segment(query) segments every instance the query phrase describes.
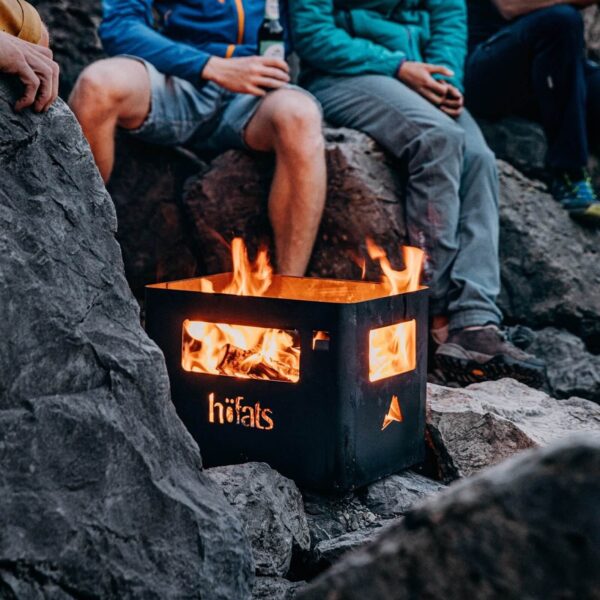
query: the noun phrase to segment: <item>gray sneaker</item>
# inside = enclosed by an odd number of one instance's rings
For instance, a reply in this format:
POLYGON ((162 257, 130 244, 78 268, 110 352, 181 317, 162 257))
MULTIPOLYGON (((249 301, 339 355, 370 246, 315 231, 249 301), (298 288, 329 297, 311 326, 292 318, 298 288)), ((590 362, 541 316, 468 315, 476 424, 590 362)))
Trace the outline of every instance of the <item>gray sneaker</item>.
POLYGON ((466 384, 509 377, 536 388, 541 387, 545 381, 545 362, 521 350, 507 340, 505 335, 495 326, 487 326, 478 329, 470 330, 464 329, 450 334, 448 340, 437 349, 435 356, 436 364, 448 380, 466 384))

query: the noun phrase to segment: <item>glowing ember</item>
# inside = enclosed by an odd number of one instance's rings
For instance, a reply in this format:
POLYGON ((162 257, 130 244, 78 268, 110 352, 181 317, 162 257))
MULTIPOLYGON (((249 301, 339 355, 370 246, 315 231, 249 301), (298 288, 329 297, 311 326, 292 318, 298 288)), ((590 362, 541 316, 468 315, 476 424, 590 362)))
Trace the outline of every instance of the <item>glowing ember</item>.
POLYGON ((297 331, 197 321, 185 320, 183 326, 182 366, 185 371, 232 376, 243 378, 295 382, 299 380, 300 349, 297 331))

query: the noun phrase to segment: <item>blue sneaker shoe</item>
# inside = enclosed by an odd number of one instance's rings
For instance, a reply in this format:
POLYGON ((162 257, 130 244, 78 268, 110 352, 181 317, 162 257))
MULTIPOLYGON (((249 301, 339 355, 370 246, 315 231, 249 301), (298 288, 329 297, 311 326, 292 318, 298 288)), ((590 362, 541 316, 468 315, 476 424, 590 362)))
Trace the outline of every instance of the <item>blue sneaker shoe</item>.
POLYGON ((573 219, 583 224, 596 227, 600 226, 600 202, 592 185, 591 179, 586 173, 582 173, 582 179, 574 180, 568 173, 564 173, 555 177, 550 185, 550 190, 555 199, 559 201, 573 219))

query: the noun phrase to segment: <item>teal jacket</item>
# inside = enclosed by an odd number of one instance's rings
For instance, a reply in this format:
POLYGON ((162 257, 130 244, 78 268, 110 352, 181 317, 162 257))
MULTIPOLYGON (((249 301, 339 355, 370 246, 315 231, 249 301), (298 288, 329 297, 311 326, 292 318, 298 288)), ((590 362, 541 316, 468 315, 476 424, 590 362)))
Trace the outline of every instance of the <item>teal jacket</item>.
POLYGON ((463 0, 290 0, 290 14, 294 46, 301 59, 309 79, 314 72, 336 75, 352 75, 377 74, 395 76, 401 63, 405 60, 425 62, 445 66, 454 72, 454 78, 445 78, 462 90, 463 74, 467 43, 466 6, 463 0))

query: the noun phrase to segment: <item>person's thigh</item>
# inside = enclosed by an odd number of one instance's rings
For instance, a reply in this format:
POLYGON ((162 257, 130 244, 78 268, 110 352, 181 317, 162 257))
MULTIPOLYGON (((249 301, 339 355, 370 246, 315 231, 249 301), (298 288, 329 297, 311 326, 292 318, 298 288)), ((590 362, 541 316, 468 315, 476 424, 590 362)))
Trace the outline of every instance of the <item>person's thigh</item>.
MULTIPOLYGON (((144 75, 149 85, 149 98, 145 118, 138 125, 119 119, 119 125, 128 131, 130 135, 151 143, 171 146, 187 144, 196 137, 201 140, 208 139, 218 124, 224 97, 227 93, 224 89, 210 82, 201 87, 197 87, 186 81, 176 77, 168 76, 160 72, 150 63, 139 58, 119 57, 111 60, 121 60, 136 64, 144 75)), ((134 104, 136 99, 131 96, 130 103, 134 104)))
POLYGON ((459 130, 453 120, 436 107, 401 82, 390 77, 374 75, 351 77, 326 77, 318 79, 310 88, 322 105, 326 120, 339 127, 348 127, 360 130, 368 134, 397 157, 401 157, 410 144, 421 138, 424 132, 438 131, 440 140, 448 133, 459 130))
POLYGON ((526 41, 526 28, 521 23, 507 26, 477 47, 468 58, 465 67, 465 103, 475 115, 490 118, 499 118, 512 113, 521 113, 530 109, 533 99, 533 93, 531 77, 532 57, 526 41))

